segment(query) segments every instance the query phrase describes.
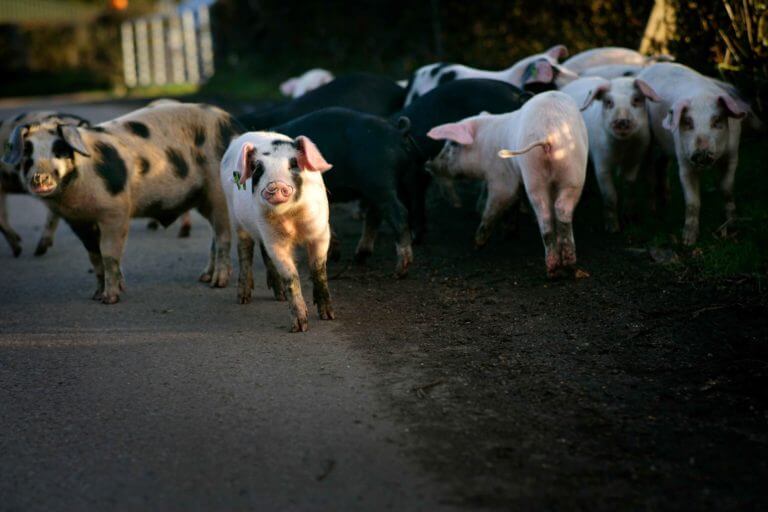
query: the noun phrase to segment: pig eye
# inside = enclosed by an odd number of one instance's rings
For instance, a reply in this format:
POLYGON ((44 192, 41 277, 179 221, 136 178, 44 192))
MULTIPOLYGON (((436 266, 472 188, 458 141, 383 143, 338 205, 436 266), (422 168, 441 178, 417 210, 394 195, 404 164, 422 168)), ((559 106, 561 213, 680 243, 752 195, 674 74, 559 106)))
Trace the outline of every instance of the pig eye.
POLYGON ((609 109, 613 108, 614 107, 614 103, 612 99, 608 98, 607 97, 604 101, 604 106, 609 109))
POLYGON ((300 170, 298 166, 298 163, 296 158, 291 158, 289 161, 289 169, 294 172, 299 172, 300 170))
POLYGON ((644 102, 644 97, 636 96, 634 96, 632 100, 632 106, 634 107, 638 107, 644 105, 645 101, 644 102))
POLYGON ((682 117, 680 121, 680 128, 684 130, 690 130, 694 128, 694 124, 693 120, 689 117, 682 117))
POLYGON ((724 128, 725 124, 725 117, 723 116, 717 116, 712 119, 711 127, 716 129, 720 129, 724 128))

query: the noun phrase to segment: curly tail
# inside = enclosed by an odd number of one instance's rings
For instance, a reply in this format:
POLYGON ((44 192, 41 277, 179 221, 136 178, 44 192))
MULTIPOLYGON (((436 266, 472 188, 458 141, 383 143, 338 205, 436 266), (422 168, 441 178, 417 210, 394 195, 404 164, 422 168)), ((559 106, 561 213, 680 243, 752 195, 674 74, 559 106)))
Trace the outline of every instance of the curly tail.
POLYGON ((521 155, 530 151, 536 147, 541 146, 546 154, 551 152, 551 144, 546 140, 541 140, 530 144, 524 148, 520 150, 514 150, 502 149, 497 153, 499 157, 503 159, 510 158, 521 155))

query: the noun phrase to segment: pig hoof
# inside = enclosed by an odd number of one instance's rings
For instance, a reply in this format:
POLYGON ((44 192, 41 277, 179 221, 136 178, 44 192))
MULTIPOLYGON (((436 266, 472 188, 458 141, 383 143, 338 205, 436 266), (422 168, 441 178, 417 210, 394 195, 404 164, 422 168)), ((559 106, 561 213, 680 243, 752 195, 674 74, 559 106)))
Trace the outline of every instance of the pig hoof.
POLYGON ((22 247, 19 245, 13 245, 12 248, 13 255, 15 258, 19 257, 22 251, 22 247))
POLYGON ((361 264, 365 263, 372 253, 369 249, 358 249, 355 254, 354 259, 355 263, 361 264))
POLYGON ((306 332, 308 329, 308 319, 305 317, 294 317, 292 321, 292 326, 291 324, 290 332, 294 333, 299 332, 306 332))
POLYGON ((318 314, 321 320, 335 320, 335 315, 333 311, 332 307, 330 303, 325 304, 318 304, 317 309, 318 307, 318 314))
POLYGON ((199 276, 199 281, 205 283, 210 283, 212 279, 213 275, 213 271, 205 271, 199 276))
POLYGON ((216 270, 212 276, 210 282, 211 288, 223 288, 227 287, 231 273, 231 269, 227 267, 216 270))
POLYGON ((190 236, 191 230, 191 226, 186 224, 182 224, 179 230, 178 234, 178 238, 187 238, 190 236))
POLYGON ((104 293, 103 289, 100 286, 93 294, 91 298, 95 301, 101 301, 103 297, 104 293))
POLYGON ((149 221, 147 225, 147 229, 154 231, 158 230, 159 226, 159 224, 158 222, 153 220, 154 221, 149 221))
POLYGON ((698 236, 697 232, 693 230, 684 230, 683 235, 683 244, 686 246, 691 246, 695 244, 697 240, 698 236))
POLYGON ((240 305, 248 304, 251 302, 252 298, 252 294, 250 289, 249 289, 245 291, 241 290, 238 294, 238 301, 240 305))
POLYGON ((102 305, 103 304, 107 305, 116 304, 120 299, 119 294, 115 293, 111 293, 111 294, 104 293, 101 298, 102 305))
POLYGON ((40 256, 44 255, 47 251, 50 246, 54 245, 52 239, 45 237, 47 238, 41 238, 38 244, 34 253, 35 256, 40 256))

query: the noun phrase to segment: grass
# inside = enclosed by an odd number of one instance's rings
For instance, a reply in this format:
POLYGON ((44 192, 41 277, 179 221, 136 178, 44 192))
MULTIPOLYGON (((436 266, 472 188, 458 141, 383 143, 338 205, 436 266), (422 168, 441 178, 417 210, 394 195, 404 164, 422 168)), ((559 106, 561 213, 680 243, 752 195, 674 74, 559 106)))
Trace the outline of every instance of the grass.
POLYGON ((675 162, 670 165, 668 171, 672 192, 672 201, 666 211, 655 217, 645 214, 642 221, 625 229, 624 236, 628 244, 634 246, 641 245, 673 249, 679 256, 681 269, 696 274, 705 279, 718 279, 746 276, 763 281, 768 275, 768 174, 765 169, 768 158, 768 146, 761 140, 764 136, 760 134, 755 136, 742 138, 739 167, 736 176, 735 190, 737 210, 737 217, 725 238, 717 231, 724 221, 722 197, 718 189, 716 172, 712 170, 705 172, 702 181, 701 233, 698 243, 692 248, 683 247, 679 242, 684 218, 684 205, 675 162))

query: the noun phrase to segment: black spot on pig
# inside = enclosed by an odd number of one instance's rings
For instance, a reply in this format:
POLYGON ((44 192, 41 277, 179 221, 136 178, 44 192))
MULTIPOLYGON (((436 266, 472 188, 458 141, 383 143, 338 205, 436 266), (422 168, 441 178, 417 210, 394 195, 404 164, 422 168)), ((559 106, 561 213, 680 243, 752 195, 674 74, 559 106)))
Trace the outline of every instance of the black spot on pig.
POLYGON ((68 223, 72 230, 81 241, 89 253, 100 253, 100 249, 99 245, 100 239, 100 231, 96 223, 80 222, 66 219, 64 220, 68 223))
POLYGON ((149 160, 143 157, 139 157, 139 163, 140 173, 141 175, 145 175, 149 173, 150 171, 150 164, 149 160))
POLYGON ((195 146, 202 147, 205 143, 206 139, 206 135, 204 129, 200 126, 195 126, 193 129, 193 137, 195 146))
POLYGON ((74 159, 74 153, 72 148, 67 142, 62 139, 57 138, 52 145, 52 153, 55 158, 59 158, 74 159))
POLYGON ((440 76, 438 80, 438 85, 441 85, 448 82, 455 80, 457 75, 456 71, 448 71, 440 76))
POLYGON ((108 191, 114 196, 120 193, 125 189, 128 174, 125 162, 115 147, 107 143, 101 142, 97 142, 94 147, 96 164, 94 168, 104 181, 108 191))
POLYGON ((156 201, 150 204, 141 211, 136 216, 153 218, 166 228, 175 221, 181 215, 195 206, 200 204, 203 197, 202 189, 197 188, 189 191, 187 195, 178 202, 170 206, 166 205, 161 201, 156 201))
POLYGON ((104 127, 100 126, 91 126, 86 128, 87 130, 98 133, 107 133, 107 131, 104 127))
POLYGON ((201 152, 199 151, 195 153, 195 161, 199 168, 203 169, 204 170, 207 164, 207 157, 201 152))
POLYGON ((217 132, 217 155, 223 155, 228 147, 233 137, 243 131, 237 122, 229 116, 228 116, 218 121, 217 132))
POLYGON ((27 113, 25 112, 19 114, 13 118, 12 123, 15 123, 19 121, 27 115, 27 113))
POLYGON ((271 152, 267 151, 261 153, 262 155, 267 156, 271 155, 271 152))
POLYGON ((275 139, 277 140, 272 140, 271 143, 274 148, 278 148, 284 145, 289 145, 294 148, 297 148, 297 144, 293 141, 289 140, 275 139))
POLYGON ((435 65, 429 70, 429 76, 434 78, 441 70, 450 65, 451 64, 445 63, 439 63, 435 65))
POLYGON ((303 182, 303 179, 300 172, 294 172, 292 176, 293 176, 293 180, 295 185, 295 189, 294 200, 297 201, 301 198, 303 182))
POLYGON ((150 131, 147 125, 143 123, 135 121, 129 121, 125 123, 125 127, 128 131, 137 136, 143 138, 148 139, 150 136, 150 131))
POLYGON ((24 160, 23 167, 23 171, 25 175, 28 174, 33 164, 33 160, 30 158, 28 158, 24 160))
POLYGON ((179 151, 173 148, 167 148, 165 152, 168 160, 172 167, 175 174, 181 179, 183 179, 187 177, 189 173, 189 168, 187 162, 179 151))
POLYGON ((26 159, 31 157, 33 153, 34 147, 32 142, 28 140, 25 140, 23 146, 23 155, 26 159))

